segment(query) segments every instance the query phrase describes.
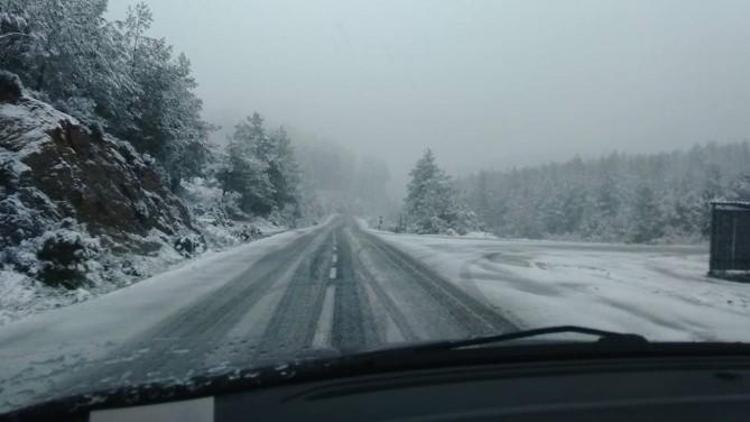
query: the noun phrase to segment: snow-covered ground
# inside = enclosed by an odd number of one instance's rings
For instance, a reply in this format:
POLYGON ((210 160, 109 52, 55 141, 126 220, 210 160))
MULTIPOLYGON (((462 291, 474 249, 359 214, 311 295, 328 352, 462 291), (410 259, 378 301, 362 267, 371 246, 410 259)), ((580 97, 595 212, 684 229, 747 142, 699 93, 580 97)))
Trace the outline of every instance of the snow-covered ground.
POLYGON ((654 340, 750 340, 750 285, 714 279, 706 277, 708 258, 706 248, 697 246, 647 246, 547 241, 476 239, 392 234, 376 231, 382 238, 441 273, 444 277, 479 297, 485 298, 521 327, 529 328, 552 325, 573 324, 621 331, 641 333, 654 340))
POLYGON ((23 404, 42 391, 54 391, 58 376, 74 374, 92 364, 103 365, 101 361, 127 341, 158 324, 163 318, 212 293, 253 265, 259 259, 293 242, 315 227, 282 233, 221 252, 208 252, 198 258, 184 262, 171 270, 121 289, 85 302, 62 308, 39 313, 0 327, 0 412, 23 404))
POLYGON ((95 283, 72 290, 61 287, 50 287, 28 275, 14 270, 9 266, 4 268, 0 265, 0 327, 33 314, 86 301, 167 271, 177 270, 185 265, 192 265, 194 260, 210 257, 221 251, 238 246, 247 241, 237 234, 244 230, 254 236, 265 237, 275 235, 288 229, 258 217, 252 222, 244 223, 232 222, 225 224, 217 224, 212 221, 196 221, 207 242, 205 251, 197 257, 185 256, 175 249, 161 232, 154 230, 147 240, 161 246, 157 252, 149 255, 130 254, 125 257, 110 258, 105 265, 94 258, 87 262, 90 277, 95 283), (127 266, 123 266, 120 261, 127 262, 127 266), (106 278, 99 274, 106 273, 106 278))

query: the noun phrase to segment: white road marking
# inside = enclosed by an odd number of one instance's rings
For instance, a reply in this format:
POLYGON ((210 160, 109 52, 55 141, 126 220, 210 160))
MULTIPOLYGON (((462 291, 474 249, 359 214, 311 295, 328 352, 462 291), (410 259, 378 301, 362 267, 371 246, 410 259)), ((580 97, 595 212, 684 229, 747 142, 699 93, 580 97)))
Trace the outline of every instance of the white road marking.
POLYGON ((335 298, 335 286, 329 285, 326 290, 324 301, 318 322, 316 332, 313 338, 312 345, 313 348, 324 348, 330 346, 331 338, 333 327, 334 302, 335 298))
POLYGON ((330 270, 329 277, 331 280, 336 279, 337 273, 337 264, 338 260, 337 247, 337 239, 335 235, 334 235, 333 239, 332 252, 332 266, 330 270))

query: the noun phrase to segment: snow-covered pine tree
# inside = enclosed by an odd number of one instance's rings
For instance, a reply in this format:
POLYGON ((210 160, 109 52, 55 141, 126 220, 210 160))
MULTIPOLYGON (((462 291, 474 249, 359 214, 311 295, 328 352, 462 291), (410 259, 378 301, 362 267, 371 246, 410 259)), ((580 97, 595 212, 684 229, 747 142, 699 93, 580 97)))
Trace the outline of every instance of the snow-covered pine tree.
POLYGON ((268 164, 260 160, 257 155, 258 149, 258 140, 265 137, 265 131, 262 125, 262 118, 256 112, 252 117, 248 117, 237 125, 234 133, 227 147, 227 162, 221 178, 223 190, 239 193, 240 197, 239 205, 242 211, 249 214, 265 216, 269 215, 274 206, 273 199, 274 190, 267 173, 268 164))
POLYGON ((301 172, 295 156, 290 137, 284 128, 280 127, 268 136, 272 149, 268 155, 268 166, 267 170, 269 179, 274 188, 273 199, 275 206, 285 220, 291 222, 301 216, 300 201, 300 190, 301 172))
POLYGON ((464 232, 470 229, 473 224, 474 214, 461 205, 451 179, 437 164, 433 152, 428 148, 422 157, 418 160, 414 169, 410 172, 411 180, 408 185, 408 192, 405 202, 405 216, 407 220, 407 230, 422 234, 435 233, 444 233, 452 231, 464 232))

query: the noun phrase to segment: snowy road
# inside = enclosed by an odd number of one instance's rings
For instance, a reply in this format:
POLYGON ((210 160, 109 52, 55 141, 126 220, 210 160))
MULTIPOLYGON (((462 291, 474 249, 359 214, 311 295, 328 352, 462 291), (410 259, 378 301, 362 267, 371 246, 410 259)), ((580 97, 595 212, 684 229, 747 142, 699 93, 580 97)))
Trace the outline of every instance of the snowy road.
POLYGON ((52 392, 56 395, 100 389, 123 383, 185 378, 197 374, 226 372, 239 367, 257 366, 312 355, 357 351, 399 342, 463 337, 509 331, 517 328, 482 297, 469 294, 377 236, 359 227, 353 220, 338 216, 315 228, 286 233, 197 262, 92 301, 28 318, 0 329, 0 392, 0 409, 46 398, 52 392))
POLYGON ((653 340, 750 340, 750 285, 705 278, 707 255, 703 246, 639 246, 568 242, 454 238, 434 236, 396 235, 362 228, 351 219, 336 216, 315 227, 290 231, 223 252, 207 255, 126 288, 83 303, 43 313, 0 327, 0 411, 52 397, 145 381, 183 380, 193 375, 228 373, 235 369, 276 364, 290 359, 350 352, 413 341, 456 338, 552 325, 574 324, 643 334, 653 340))

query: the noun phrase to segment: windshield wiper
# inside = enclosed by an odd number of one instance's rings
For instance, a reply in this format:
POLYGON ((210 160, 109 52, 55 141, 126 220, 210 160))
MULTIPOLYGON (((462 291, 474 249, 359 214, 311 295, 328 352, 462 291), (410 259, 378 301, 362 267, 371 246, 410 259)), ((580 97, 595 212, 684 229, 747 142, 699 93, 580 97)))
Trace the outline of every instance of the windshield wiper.
POLYGON ((641 346, 649 343, 647 339, 640 335, 628 333, 622 333, 578 326, 566 325, 568 326, 556 326, 533 329, 495 335, 480 337, 459 340, 443 341, 414 347, 413 351, 453 350, 457 349, 505 342, 520 339, 524 339, 553 334, 564 334, 568 333, 588 335, 598 337, 597 343, 611 345, 634 346, 641 346))

